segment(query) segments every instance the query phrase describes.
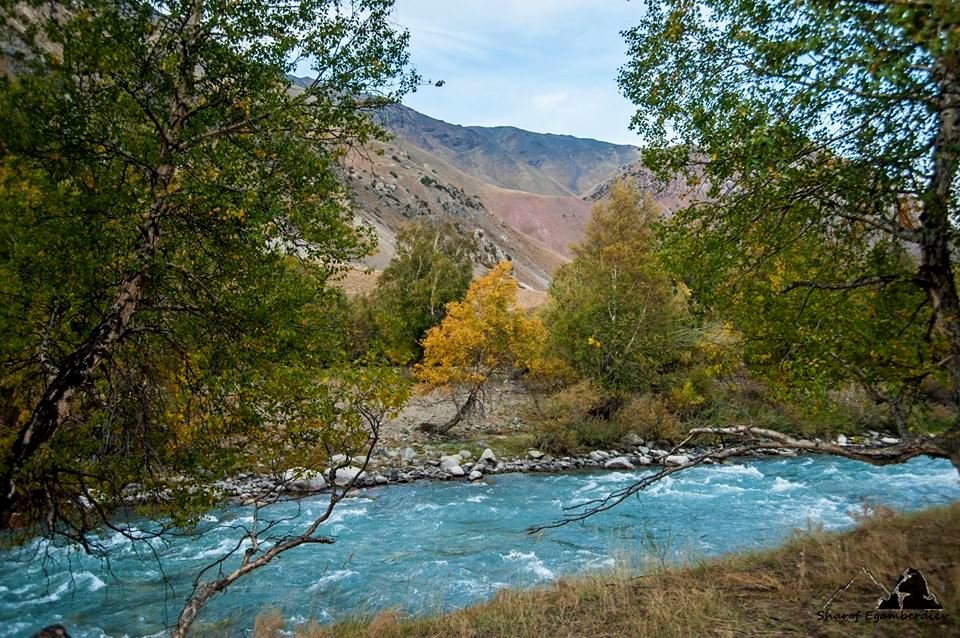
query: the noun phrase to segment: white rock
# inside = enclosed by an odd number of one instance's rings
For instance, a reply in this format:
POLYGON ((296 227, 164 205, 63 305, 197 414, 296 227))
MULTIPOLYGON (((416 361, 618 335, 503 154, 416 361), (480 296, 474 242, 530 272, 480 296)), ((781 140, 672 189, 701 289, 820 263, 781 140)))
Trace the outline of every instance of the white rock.
POLYGON ((353 466, 347 466, 342 468, 336 469, 335 484, 342 487, 347 485, 355 479, 359 480, 364 474, 361 469, 353 466))
POLYGON ((651 450, 649 447, 642 445, 637 448, 637 452, 644 455, 650 454, 651 450))
POLYGON ((299 491, 317 491, 325 489, 328 485, 326 480, 322 473, 300 467, 295 467, 285 471, 282 478, 285 485, 288 490, 299 491))
POLYGON ((453 476, 457 477, 461 477, 466 474, 465 470, 459 465, 456 465, 446 469, 447 472, 453 476))
POLYGON ((483 473, 477 470, 475 470, 470 473, 468 477, 470 481, 475 481, 479 480, 483 478, 483 473))
POLYGON ((685 464, 690 461, 689 457, 685 455, 668 455, 663 460, 664 465, 671 466, 677 466, 685 464))
POLYGON ((440 469, 447 471, 454 467, 459 467, 463 460, 463 459, 458 453, 453 455, 446 455, 440 457, 440 469))
POLYGON ((653 459, 649 456, 645 455, 641 455, 636 458, 636 463, 640 465, 649 465, 653 463, 653 459))
POLYGON ((348 457, 343 454, 336 454, 331 457, 330 461, 332 466, 340 466, 348 461, 348 457))
POLYGON ((880 437, 880 442, 887 445, 894 445, 900 443, 900 439, 892 437, 880 437))
POLYGON ((410 447, 405 447, 400 453, 401 458, 406 461, 410 461, 414 459, 416 455, 415 451, 410 447))
POLYGON ((595 461, 602 461, 607 459, 611 456, 607 452, 598 450, 596 450, 589 453, 589 458, 595 461))
POLYGON ((481 455, 479 459, 482 462, 493 464, 497 463, 497 458, 494 452, 490 448, 486 448, 481 455))
POLYGON ((836 442, 838 445, 845 446, 849 444, 849 438, 842 434, 837 437, 836 442))
POLYGON ((459 451, 459 455, 465 460, 472 458, 472 454, 469 450, 463 449, 459 451))
POLYGON ((634 468, 633 464, 628 461, 625 457, 620 456, 613 458, 608 460, 604 463, 604 467, 610 469, 624 469, 629 470, 634 468))
POLYGON ((377 485, 385 485, 389 483, 389 479, 381 474, 377 474, 376 476, 375 474, 374 480, 377 485))
POLYGON ((540 451, 535 449, 527 450, 527 456, 534 460, 538 460, 544 457, 546 455, 540 451))

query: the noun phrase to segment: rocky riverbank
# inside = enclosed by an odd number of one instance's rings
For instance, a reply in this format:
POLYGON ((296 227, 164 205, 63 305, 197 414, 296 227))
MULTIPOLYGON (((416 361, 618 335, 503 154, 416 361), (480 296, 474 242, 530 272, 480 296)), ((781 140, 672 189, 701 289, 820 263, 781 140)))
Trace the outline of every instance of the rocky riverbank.
MULTIPOLYGON (((362 459, 350 459, 340 454, 331 459, 333 468, 323 472, 295 467, 278 476, 249 473, 213 483, 213 487, 225 496, 246 503, 267 494, 285 493, 290 495, 321 492, 333 485, 345 486, 356 477, 356 487, 367 488, 427 480, 452 481, 480 481, 487 477, 506 473, 527 472, 550 473, 599 469, 620 470, 680 466, 711 449, 703 447, 668 449, 670 444, 660 441, 645 441, 635 435, 624 436, 618 449, 596 450, 577 456, 554 456, 535 449, 528 450, 523 458, 500 458, 489 446, 476 456, 467 449, 451 454, 431 455, 417 452, 411 447, 378 449, 368 461, 366 471, 361 471, 362 459)), ((876 447, 898 443, 898 439, 875 432, 868 432, 867 436, 854 439, 840 435, 835 442, 841 445, 855 444, 876 447)), ((797 457, 796 451, 770 449, 757 451, 748 455, 752 457, 775 456, 797 457)), ((703 463, 712 464, 713 460, 708 459, 703 463)))

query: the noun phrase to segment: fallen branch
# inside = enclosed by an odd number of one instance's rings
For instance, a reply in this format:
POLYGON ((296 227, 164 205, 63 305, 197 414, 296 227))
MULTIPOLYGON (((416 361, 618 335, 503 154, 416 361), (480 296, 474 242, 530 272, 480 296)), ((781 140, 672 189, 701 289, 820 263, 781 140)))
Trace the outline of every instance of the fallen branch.
POLYGON ((885 465, 901 463, 918 456, 926 456, 950 459, 951 455, 939 445, 939 440, 932 438, 915 438, 893 445, 872 448, 852 445, 843 446, 839 444, 795 438, 777 431, 753 426, 737 426, 722 428, 708 427, 691 429, 687 437, 671 450, 672 455, 694 439, 705 436, 732 437, 743 440, 738 445, 710 450, 698 455, 679 465, 663 468, 629 485, 612 492, 603 497, 564 508, 569 513, 560 519, 545 525, 529 528, 527 533, 532 534, 584 520, 598 513, 609 510, 668 476, 710 462, 718 462, 762 450, 790 450, 843 457, 876 465, 885 465))

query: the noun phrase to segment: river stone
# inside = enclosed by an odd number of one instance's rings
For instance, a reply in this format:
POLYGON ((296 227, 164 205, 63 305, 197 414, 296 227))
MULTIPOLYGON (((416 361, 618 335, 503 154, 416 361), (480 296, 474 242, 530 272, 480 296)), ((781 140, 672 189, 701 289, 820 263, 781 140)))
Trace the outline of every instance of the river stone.
POLYGON ((633 464, 629 462, 629 460, 622 456, 616 457, 608 460, 604 463, 604 467, 608 469, 624 469, 629 470, 634 468, 633 464))
POLYGON ((599 461, 603 461, 609 458, 611 456, 607 452, 599 450, 591 451, 588 456, 592 460, 599 462, 599 461))
POLYGON ((849 438, 842 434, 837 437, 836 442, 838 445, 845 446, 849 444, 849 438))
POLYGON ((677 466, 689 463, 690 459, 687 455, 672 455, 666 456, 663 460, 664 465, 671 466, 677 466))
POLYGON ((644 454, 638 455, 635 460, 635 463, 641 465, 649 465, 653 463, 653 459, 651 457, 644 454))
POLYGON ((448 471, 454 467, 459 467, 463 460, 463 459, 458 453, 453 455, 449 455, 441 456, 439 466, 441 470, 448 471))
POLYGON ((449 474, 455 477, 461 477, 466 474, 464 469, 460 465, 456 465, 451 467, 446 470, 449 474))
POLYGON ((336 454, 331 457, 330 461, 332 466, 339 466, 345 464, 349 460, 347 456, 343 454, 336 454))
POLYGON ((359 480, 363 475, 363 471, 359 468, 352 466, 347 466, 342 468, 336 469, 335 484, 342 487, 347 485, 356 478, 359 480))
POLYGON ((459 451, 459 455, 465 460, 472 458, 472 454, 469 450, 463 449, 459 451))
POLYGON ((637 434, 632 432, 626 434, 621 438, 620 443, 624 446, 628 448, 634 448, 640 446, 644 444, 644 439, 637 434))
POLYGON ((470 481, 475 481, 479 480, 483 478, 483 473, 477 470, 475 470, 470 473, 468 477, 470 481))
POLYGON ((415 458, 416 454, 412 447, 405 447, 400 453, 401 458, 405 461, 411 461, 415 458))
POLYGON ((538 460, 544 457, 545 455, 544 453, 538 450, 534 449, 527 450, 527 456, 531 459, 538 460))
POLYGON ((489 464, 497 464, 497 458, 492 449, 486 448, 481 455, 479 459, 481 462, 485 462, 489 464))
POLYGON ((642 445, 637 447, 636 451, 641 454, 646 455, 650 454, 651 450, 650 448, 644 445, 642 445))
POLYGON ((385 485, 389 483, 389 479, 381 474, 374 475, 374 483, 377 485, 385 485))
POLYGON ((887 445, 892 445, 900 443, 900 439, 888 436, 880 438, 880 442, 887 445))
POLYGON ((288 490, 297 491, 318 491, 326 488, 328 484, 324 476, 319 472, 299 467, 295 467, 285 471, 282 478, 285 485, 288 490))

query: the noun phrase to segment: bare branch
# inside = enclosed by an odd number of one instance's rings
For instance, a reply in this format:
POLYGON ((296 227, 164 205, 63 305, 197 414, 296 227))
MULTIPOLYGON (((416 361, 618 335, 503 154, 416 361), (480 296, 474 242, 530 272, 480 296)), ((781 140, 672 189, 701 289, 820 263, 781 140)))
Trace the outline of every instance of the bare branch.
POLYGON ((582 521, 598 513, 609 510, 668 476, 707 463, 722 461, 762 450, 792 450, 843 457, 876 465, 898 464, 919 456, 927 456, 950 459, 950 455, 934 439, 918 438, 904 441, 898 444, 875 448, 860 446, 843 446, 832 443, 795 438, 773 430, 751 426, 736 426, 723 428, 709 427, 691 429, 688 435, 673 451, 701 436, 728 436, 744 440, 740 444, 730 447, 722 447, 707 451, 679 465, 662 468, 629 485, 614 491, 604 497, 595 499, 566 508, 571 513, 551 523, 527 529, 530 535, 547 529, 558 528, 574 522, 582 521))

